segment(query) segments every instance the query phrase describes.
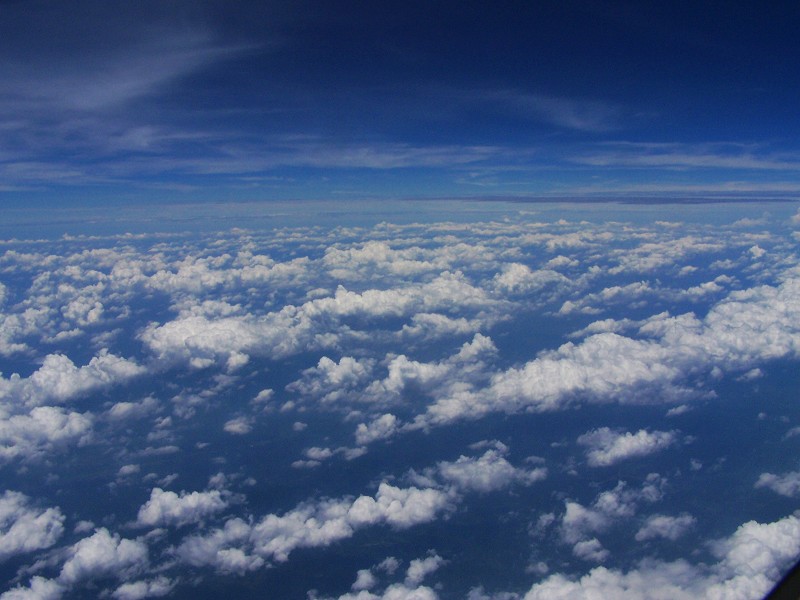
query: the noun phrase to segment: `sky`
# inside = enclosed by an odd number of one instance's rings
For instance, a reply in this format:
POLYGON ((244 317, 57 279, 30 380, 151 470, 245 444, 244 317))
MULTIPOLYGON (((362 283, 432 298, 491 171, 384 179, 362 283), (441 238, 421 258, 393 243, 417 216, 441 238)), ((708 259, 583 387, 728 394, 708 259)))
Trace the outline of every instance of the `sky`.
POLYGON ((629 600, 759 600, 800 555, 800 404, 800 209, 797 202, 629 203, 426 200, 360 202, 335 212, 329 202, 200 203, 121 211, 90 209, 38 211, 34 221, 0 225, 0 600, 263 598, 319 600, 512 600, 618 598, 629 600))
POLYGON ((529 600, 615 598, 626 600, 757 600, 800 558, 800 182, 797 119, 800 4, 786 2, 402 2, 54 2, 0 0, 0 600, 282 599, 315 600, 529 600))
POLYGON ((635 195, 793 195, 800 189, 797 119, 800 7, 794 2, 510 2, 492 5, 481 2, 200 2, 97 2, 7 1, 0 3, 0 193, 6 205, 36 202, 67 204, 90 200, 113 204, 199 200, 240 200, 635 195))

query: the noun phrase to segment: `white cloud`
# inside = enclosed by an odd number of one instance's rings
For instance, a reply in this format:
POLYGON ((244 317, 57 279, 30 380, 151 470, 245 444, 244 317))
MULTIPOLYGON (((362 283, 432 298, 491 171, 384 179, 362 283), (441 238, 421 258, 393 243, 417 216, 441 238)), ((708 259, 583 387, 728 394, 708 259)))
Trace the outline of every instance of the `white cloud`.
POLYGON ((386 524, 399 530, 434 520, 438 514, 450 507, 451 498, 445 493, 437 489, 399 488, 384 482, 380 484, 376 496, 361 496, 355 499, 323 500, 313 503, 305 503, 281 515, 269 514, 251 525, 240 519, 229 519, 224 526, 202 536, 188 536, 174 552, 183 561, 194 566, 211 565, 222 571, 239 572, 260 567, 266 559, 284 563, 296 548, 326 547, 340 540, 350 538, 357 529, 372 525, 386 524), (238 559, 233 567, 230 563, 231 554, 238 559))
POLYGON ((259 568, 264 565, 264 559, 259 556, 254 556, 246 554, 243 549, 235 546, 247 546, 252 530, 252 525, 238 518, 233 518, 226 521, 222 528, 218 528, 203 536, 199 535, 187 536, 174 552, 178 559, 184 563, 194 566, 214 566, 219 572, 242 574, 259 568))
POLYGON ((438 462, 437 469, 441 478, 462 490, 473 490, 481 492, 488 492, 498 490, 515 482, 528 485, 546 478, 547 474, 546 468, 540 467, 528 471, 514 467, 505 459, 503 449, 489 449, 479 458, 472 458, 461 455, 455 462, 438 462))
POLYGON ((626 572, 598 567, 578 579, 570 579, 561 574, 555 574, 540 583, 534 584, 525 596, 525 600, 616 598, 632 600, 660 599, 689 600, 697 598, 760 598, 767 592, 800 552, 800 519, 791 516, 772 523, 762 524, 751 521, 740 526, 732 536, 719 542, 716 547, 719 562, 708 567, 692 565, 683 560, 668 562, 650 559, 642 560, 638 567, 626 572))
MULTIPOLYGON (((356 581, 351 587, 352 592, 339 596, 337 600, 437 600, 438 596, 432 588, 419 585, 422 581, 447 562, 433 551, 429 551, 427 557, 412 560, 406 572, 405 580, 401 583, 392 583, 388 585, 381 591, 370 591, 378 587, 379 582, 374 571, 382 571, 390 576, 394 574, 400 565, 396 558, 390 557, 370 569, 362 569, 358 571, 356 581)), ((326 597, 322 599, 315 590, 308 593, 309 600, 334 600, 326 597)))
POLYGON ((433 520, 436 514, 448 508, 450 501, 448 495, 436 489, 398 488, 382 482, 374 499, 368 496, 360 496, 348 510, 348 519, 355 524, 372 524, 384 521, 394 527, 401 529, 433 520))
MULTIPOLYGON (((338 597, 338 600, 438 600, 439 596, 434 590, 426 586, 421 586, 414 588, 409 588, 402 584, 397 583, 389 585, 382 593, 373 593, 363 590, 354 595, 349 593, 338 597)), ((316 598, 312 594, 311 599, 316 598)))
POLYGON ((490 412, 536 412, 563 409, 581 402, 608 402, 631 403, 673 402, 701 395, 705 391, 687 387, 688 375, 704 375, 708 378, 720 371, 749 371, 759 362, 800 355, 800 279, 788 272, 779 286, 761 286, 734 292, 711 308, 702 320, 691 313, 673 317, 662 313, 644 322, 638 333, 646 338, 636 339, 612 333, 595 333, 578 344, 570 342, 553 351, 544 352, 521 367, 515 367, 493 375, 489 387, 477 390, 465 389, 441 390, 425 412, 415 417, 415 427, 424 428, 466 418, 479 418, 490 412))
POLYGON ((660 431, 649 432, 645 430, 641 430, 633 434, 629 432, 622 433, 613 431, 605 426, 581 435, 578 439, 578 443, 591 448, 587 451, 588 465, 595 467, 605 467, 633 457, 645 456, 663 450, 677 442, 677 433, 673 431, 668 432, 660 431))
POLYGON ((129 464, 127 465, 123 465, 118 471, 117 475, 120 477, 124 477, 135 474, 139 473, 141 469, 140 465, 136 464, 129 464))
POLYGON ((557 271, 546 269, 533 271, 526 265, 518 263, 508 263, 503 266, 502 272, 495 276, 494 283, 496 288, 507 293, 527 293, 533 291, 539 291, 550 286, 572 287, 569 279, 557 271))
POLYGON ((577 557, 583 560, 600 563, 604 562, 610 555, 609 551, 605 549, 597 538, 591 538, 593 539, 584 540, 577 542, 573 547, 573 554, 577 557))
POLYGON ((223 430, 229 434, 238 435, 246 435, 252 431, 253 423, 251 418, 247 417, 237 417, 226 422, 223 426, 223 430))
POLYGON ((366 381, 370 377, 375 361, 368 359, 360 360, 347 356, 341 358, 338 363, 324 355, 318 362, 317 366, 303 371, 302 378, 288 385, 286 389, 301 396, 315 399, 324 404, 334 404, 354 394, 354 390, 366 381))
POLYGON ((408 587, 418 586, 427 576, 435 572, 445 562, 443 558, 434 552, 429 552, 429 555, 423 559, 416 559, 412 560, 406 572, 405 585, 408 587))
POLYGON ((217 513, 227 508, 228 504, 219 490, 212 490, 205 492, 183 492, 179 495, 171 491, 165 491, 160 488, 152 488, 150 499, 138 510, 136 525, 142 527, 150 527, 162 525, 172 525, 179 526, 200 521, 217 513))
POLYGON ((759 477, 755 485, 756 488, 760 488, 765 487, 781 495, 789 497, 796 497, 800 496, 800 472, 795 471, 785 473, 781 475, 777 475, 770 473, 762 473, 759 477))
POLYGON ((8 379, 0 379, 0 400, 8 402, 21 402, 28 406, 37 406, 53 402, 62 403, 93 390, 105 388, 143 374, 146 370, 133 361, 116 356, 104 350, 90 360, 86 366, 78 367, 64 354, 51 354, 45 357, 43 365, 28 378, 22 378, 15 373, 8 379))
POLYGON ((58 580, 61 584, 72 585, 85 580, 109 576, 124 579, 141 572, 148 566, 149 561, 147 545, 137 540, 121 539, 117 534, 111 535, 107 529, 101 527, 92 536, 82 539, 71 547, 68 552, 68 558, 62 567, 58 580))
MULTIPOLYGON (((565 511, 561 518, 559 530, 562 541, 567 544, 574 545, 579 542, 590 540, 598 534, 606 531, 619 521, 633 517, 642 502, 653 503, 660 500, 666 480, 657 474, 650 473, 640 488, 631 488, 624 482, 620 481, 613 489, 604 491, 597 495, 592 505, 588 507, 571 500, 565 501, 565 511)), ((582 546, 581 548, 588 551, 593 546, 582 546)))
POLYGON ((19 586, 8 590, 0 595, 0 600, 57 600, 61 598, 65 590, 63 585, 56 581, 39 576, 33 576, 28 587, 19 586))
POLYGON ((635 305, 644 298, 653 297, 660 295, 660 291, 652 288, 647 282, 641 281, 621 286, 614 286, 604 289, 597 293, 589 294, 577 301, 566 301, 559 310, 559 314, 565 315, 575 312, 587 314, 597 314, 605 306, 622 303, 628 306, 635 305))
POLYGON ((446 336, 465 335, 475 332, 480 329, 486 320, 463 318, 454 318, 438 313, 417 313, 411 317, 411 324, 404 325, 401 331, 402 336, 413 338, 421 338, 429 340, 446 336))
POLYGON ((355 433, 356 443, 359 445, 366 445, 378 440, 388 439, 397 433, 398 429, 398 421, 397 416, 387 413, 375 419, 369 424, 362 423, 358 425, 355 433))
MULTIPOLYGON (((43 252, 7 280, 36 282, 27 290, 9 288, 4 309, 28 323, 9 337, 9 344, 50 339, 37 353, 13 358, 16 364, 51 353, 41 368, 29 363, 19 368, 39 375, 0 381, 0 455, 27 459, 68 446, 99 440, 117 456, 109 477, 135 474, 133 464, 182 447, 207 448, 191 436, 197 429, 190 419, 213 414, 220 432, 245 433, 255 421, 244 410, 259 410, 247 401, 285 407, 285 413, 273 415, 307 465, 340 456, 351 458, 366 448, 340 448, 342 431, 313 411, 337 411, 360 445, 387 439, 404 452, 396 438, 406 432, 484 415, 578 408, 585 403, 676 403, 672 416, 691 408, 694 397, 711 398, 718 376, 771 377, 766 360, 798 357, 798 275, 786 241, 720 234, 707 225, 536 223, 513 215, 505 222, 341 228, 180 235, 174 238, 114 240, 116 256, 55 257, 59 271, 46 268, 48 243, 30 241, 43 252), (575 311, 648 300, 661 309, 679 292, 666 287, 688 259, 698 266, 683 300, 697 302, 697 315, 658 314, 646 320, 608 319, 587 326, 560 348, 550 344, 563 329, 583 327, 590 319, 553 315, 568 297, 575 311), (133 388, 85 398, 127 379, 126 352, 136 330, 152 377, 142 378, 133 388), (713 261, 727 256, 737 259, 736 281, 715 279, 713 261), (110 347, 85 366, 67 351, 80 342, 80 349, 110 347), (92 332, 113 322, 120 334, 99 344, 92 332), (768 251, 759 258, 766 269, 746 271, 755 245, 768 251), (176 413, 166 421, 161 399, 174 395, 176 413), (59 319, 38 337, 31 324, 59 319), (214 387, 219 370, 227 370, 228 388, 214 387), (210 367, 206 372, 185 374, 185 366, 210 367), (224 404, 227 399, 245 402, 245 408, 224 404), (711 293, 728 296, 711 306, 711 293)), ((295 507, 276 504, 273 515, 229 517, 227 483, 215 480, 219 504, 206 492, 164 492, 140 508, 140 527, 201 525, 169 533, 150 531, 139 541, 159 539, 159 564, 101 592, 127 598, 155 595, 171 560, 239 575, 286 559, 300 548, 325 548, 367 527, 399 529, 436 519, 471 492, 485 493, 525 485, 546 477, 539 463, 514 461, 500 446, 470 446, 472 452, 446 454, 440 451, 417 478, 388 479, 375 493, 313 500, 295 507)), ((625 521, 632 539, 673 539, 690 527, 689 516, 648 515, 643 506, 660 496, 660 484, 609 486, 600 494, 576 479, 560 511, 555 508, 549 530, 567 560, 610 560, 611 531, 625 521)), ((681 432, 603 428, 580 436, 590 466, 609 466, 680 443, 681 432)), ((397 594, 418 592, 421 578, 388 586, 375 566, 352 593, 397 594)), ((797 494, 793 474, 763 474, 756 486, 797 494)), ((226 450, 208 458, 228 461, 229 484, 240 484, 247 475, 226 450)), ((319 482, 320 494, 330 493, 325 478, 289 471, 304 480, 319 482)), ((89 248, 105 242, 64 240, 59 247, 89 248)), ((58 471, 47 489, 53 491, 69 482, 69 474, 58 471)), ((370 469, 383 460, 385 447, 366 463, 351 466, 370 469)), ((150 465, 146 481, 153 482, 167 474, 150 465)), ((106 524, 99 513, 74 516, 106 524)), ((13 267, 14 258, 0 258, 0 269, 13 267)), ((227 444, 240 445, 247 441, 228 435, 227 444)), ((54 566, 58 551, 45 556, 54 566)))
POLYGON ((116 402, 108 411, 108 416, 111 420, 118 421, 143 418, 158 409, 158 401, 152 397, 148 397, 138 402, 130 402, 126 401, 116 402))
POLYGON ((0 562, 16 555, 50 547, 55 544, 64 532, 64 516, 58 508, 39 509, 33 506, 29 497, 18 492, 7 490, 0 497, 0 562))
POLYGON ((286 305, 278 311, 261 316, 234 316, 210 319, 204 316, 183 316, 162 325, 152 324, 141 333, 140 338, 159 360, 169 363, 185 363, 200 368, 219 363, 226 364, 234 354, 249 354, 279 358, 295 354, 306 349, 331 347, 336 345, 342 336, 358 334, 353 331, 339 328, 339 321, 347 317, 362 316, 368 319, 409 315, 422 312, 460 310, 480 310, 489 311, 503 305, 500 301, 492 299, 483 289, 472 285, 462 273, 443 272, 431 281, 387 290, 371 289, 358 293, 339 286, 333 296, 313 299, 299 306, 286 305))
POLYGON ((563 540, 567 543, 576 543, 582 540, 587 534, 598 533, 606 530, 612 522, 610 516, 599 510, 588 508, 576 502, 568 501, 565 504, 565 512, 561 520, 561 531, 563 540))
POLYGON ((93 420, 90 413, 68 412, 61 407, 39 406, 32 409, 29 414, 15 415, 4 419, 0 418, 0 460, 6 461, 17 458, 31 459, 39 455, 70 444, 83 444, 91 437, 93 420))
POLYGON ((154 579, 121 584, 111 595, 118 600, 139 600, 152 597, 162 597, 168 595, 174 588, 175 582, 163 576, 159 576, 154 579))
POLYGON ((684 513, 676 517, 665 515, 651 515, 635 535, 636 541, 643 541, 658 538, 664 538, 674 541, 686 533, 696 523, 696 519, 688 514, 684 513))
POLYGON ((374 588, 377 584, 377 579, 370 569, 363 569, 358 571, 356 581, 351 585, 351 590, 357 592, 374 588))

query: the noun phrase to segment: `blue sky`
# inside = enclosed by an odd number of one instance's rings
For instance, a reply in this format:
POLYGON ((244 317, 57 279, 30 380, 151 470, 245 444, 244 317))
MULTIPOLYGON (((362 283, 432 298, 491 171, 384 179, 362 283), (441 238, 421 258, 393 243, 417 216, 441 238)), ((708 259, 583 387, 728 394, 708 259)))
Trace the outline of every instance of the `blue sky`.
POLYGON ((69 203, 84 199, 121 202, 212 199, 373 198, 619 194, 795 194, 800 188, 796 117, 799 9, 796 3, 710 3, 510 2, 499 7, 482 3, 428 2, 384 3, 160 2, 116 3, 3 2, 0 6, 0 192, 8 204, 44 200, 69 203))

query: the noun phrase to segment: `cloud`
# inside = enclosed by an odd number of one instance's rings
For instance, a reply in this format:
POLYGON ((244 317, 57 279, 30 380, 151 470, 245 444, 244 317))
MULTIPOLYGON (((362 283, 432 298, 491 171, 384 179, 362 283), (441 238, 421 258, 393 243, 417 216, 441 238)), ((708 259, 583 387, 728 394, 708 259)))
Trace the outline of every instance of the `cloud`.
POLYGON ((139 336, 158 360, 168 363, 189 363, 192 367, 200 368, 226 362, 238 354, 252 354, 274 358, 283 358, 306 350, 333 347, 344 338, 359 334, 337 326, 343 318, 359 316, 370 320, 388 317, 396 317, 434 310, 444 311, 469 309, 486 310, 499 306, 483 289, 473 286, 462 273, 444 272, 429 282, 387 290, 369 289, 361 293, 350 291, 340 286, 332 296, 313 299, 299 306, 289 305, 260 317, 242 316, 209 319, 203 316, 185 316, 161 325, 151 324, 139 336))
POLYGON ((462 455, 454 462, 439 462, 436 467, 439 477, 449 484, 465 491, 473 490, 484 493, 498 490, 508 486, 513 483, 519 483, 523 485, 530 485, 547 477, 547 469, 543 467, 535 468, 529 471, 512 466, 504 456, 508 449, 501 445, 496 449, 490 449, 478 458, 467 457, 462 455))
POLYGON ((592 539, 580 541, 575 544, 573 548, 573 554, 582 560, 600 563, 604 562, 610 555, 609 551, 604 548, 597 538, 592 538, 592 539))
POLYGON ((203 536, 188 536, 174 551, 179 560, 194 566, 211 565, 223 572, 243 572, 263 566, 265 560, 286 563, 291 552, 299 548, 325 547, 352 536, 356 530, 367 526, 385 524, 399 530, 434 520, 438 514, 450 508, 451 498, 445 493, 437 489, 399 488, 384 482, 380 484, 375 497, 361 495, 357 499, 323 500, 302 504, 283 514, 268 514, 252 524, 239 519, 229 519, 222 528, 218 528, 203 536))
POLYGON ((645 456, 663 450, 677 442, 677 432, 673 431, 668 432, 660 431, 649 432, 645 430, 641 430, 633 434, 629 432, 622 433, 613 431, 605 426, 581 435, 578 439, 578 443, 591 448, 587 451, 588 465, 595 467, 607 467, 629 458, 645 456))
POLYGON ((356 581, 351 585, 351 590, 358 592, 374 588, 377 584, 377 579, 370 569, 363 569, 358 571, 356 581))
POLYGON ((760 488, 765 487, 781 495, 788 497, 796 497, 800 496, 800 472, 795 471, 785 473, 781 475, 777 475, 770 473, 762 473, 759 477, 755 485, 756 488, 760 488))
POLYGON ((176 557, 185 564, 196 566, 212 566, 222 573, 235 573, 240 575, 263 566, 264 561, 263 557, 246 554, 244 550, 236 546, 246 546, 251 535, 252 525, 239 518, 233 518, 227 520, 222 527, 216 529, 205 535, 197 535, 187 536, 179 546, 173 550, 176 557))
POLYGON ((168 595, 173 589, 176 583, 164 576, 160 576, 153 579, 121 584, 111 595, 118 600, 137 600, 154 597, 162 597, 168 595))
POLYGON ((0 498, 0 562, 16 555, 26 553, 53 546, 60 538, 64 531, 64 517, 59 508, 53 508, 39 509, 33 506, 29 497, 18 492, 6 490, 0 498))
POLYGON ((26 379, 14 374, 8 379, 0 379, 0 400, 7 402, 20 402, 28 406, 37 406, 53 402, 63 403, 83 394, 117 384, 145 373, 146 369, 131 360, 119 357, 103 350, 86 365, 78 367, 64 354, 51 354, 45 357, 42 366, 26 379))
POLYGON ((493 374, 489 386, 480 390, 461 389, 454 391, 443 390, 425 412, 415 417, 414 426, 420 428, 446 424, 464 418, 477 419, 490 412, 518 413, 559 410, 584 402, 610 402, 629 403, 676 402, 703 394, 702 388, 693 390, 685 386, 690 375, 710 377, 713 371, 748 371, 761 362, 800 355, 800 279, 789 269, 778 286, 764 285, 733 292, 713 306, 702 320, 690 313, 673 317, 666 314, 659 314, 645 321, 639 329, 642 340, 609 332, 591 335, 578 344, 570 342, 553 351, 546 351, 524 365, 493 374))
POLYGON ((709 566, 693 565, 683 560, 668 562, 644 558, 636 568, 626 571, 597 567, 578 579, 571 579, 561 574, 552 575, 540 583, 534 584, 525 596, 525 600, 572 598, 587 599, 596 597, 641 600, 649 598, 691 599, 696 598, 755 598, 764 596, 800 551, 800 520, 791 516, 772 523, 763 524, 752 521, 742 525, 728 538, 719 542, 715 548, 720 561, 709 566))
POLYGON ((333 404, 353 394, 356 389, 368 379, 374 367, 374 361, 370 359, 359 360, 345 355, 337 362, 324 355, 318 362, 317 366, 303 371, 302 378, 288 385, 286 389, 303 397, 310 397, 324 404, 333 404))
POLYGON ((18 586, 7 591, 0 595, 0 600, 59 600, 62 596, 64 592, 64 588, 59 582, 39 576, 32 576, 28 587, 18 586))
POLYGON ((170 491, 165 491, 160 488, 152 488, 150 499, 138 510, 136 525, 140 527, 152 527, 162 525, 169 525, 180 526, 200 521, 217 513, 227 508, 228 504, 219 490, 212 490, 205 492, 183 492, 179 495, 170 491))
MULTIPOLYGON (((439 596, 434 590, 426 586, 421 586, 413 588, 409 588, 402 584, 396 583, 388 586, 382 593, 378 594, 362 591, 354 595, 349 593, 338 597, 338 600, 438 600, 439 596)), ((312 594, 311 598, 316 598, 312 594)))
MULTIPOLYGON (((434 590, 429 587, 420 585, 423 580, 441 567, 446 561, 432 549, 425 558, 413 559, 408 567, 403 583, 392 583, 386 586, 383 591, 370 592, 378 586, 379 582, 374 572, 382 571, 389 575, 393 575, 399 566, 397 559, 390 557, 369 569, 362 569, 357 572, 357 579, 351 587, 352 592, 339 596, 337 600, 437 600, 438 596, 434 590)), ((309 600, 323 600, 317 593, 315 589, 308 593, 309 600)), ((327 597, 325 600, 333 600, 327 597)))
MULTIPOLYGON (((136 492, 135 524, 152 556, 118 580, 101 569, 75 582, 109 596, 136 598, 188 582, 173 578, 188 567, 200 581, 212 570, 241 575, 295 558, 298 552, 360 543, 362 535, 406 539, 403 529, 445 519, 457 505, 468 515, 481 495, 509 490, 523 498, 533 482, 556 501, 538 531, 566 562, 548 568, 575 574, 588 560, 619 568, 615 551, 627 536, 655 552, 690 529, 693 517, 657 504, 665 488, 663 478, 593 487, 580 477, 564 489, 538 461, 518 457, 498 442, 485 442, 459 450, 435 444, 436 426, 493 415, 579 409, 586 404, 663 404, 653 415, 690 409, 695 398, 711 399, 719 377, 772 376, 769 361, 798 357, 798 272, 787 240, 771 233, 718 230, 709 225, 540 223, 512 214, 507 221, 284 229, 263 233, 246 231, 20 242, 38 253, 32 258, 0 256, 0 271, 10 274, 5 311, 18 314, 38 306, 71 327, 92 310, 62 313, 58 288, 74 287, 62 296, 90 308, 102 304, 104 324, 86 323, 74 337, 57 338, 60 324, 45 334, 11 339, 39 346, 37 352, 13 357, 24 376, 0 381, 0 451, 6 460, 29 459, 94 441, 111 451, 107 483, 126 475, 126 490, 136 492), (286 480, 313 482, 320 490, 308 502, 276 498, 266 513, 248 514, 225 488, 244 485, 249 471, 231 451, 248 441, 223 432, 245 433, 264 404, 269 405, 271 427, 287 441, 286 480), (421 434, 432 436, 429 467, 387 478, 385 467, 371 474, 377 488, 353 493, 335 474, 368 444, 384 441, 401 454, 421 434), (208 452, 210 461, 226 461, 227 481, 215 476, 203 492, 168 492, 164 482, 187 473, 160 471, 153 459, 180 448, 208 452), (556 315, 566 299, 578 306, 619 309, 631 299, 646 299, 661 310, 680 294, 696 288, 698 313, 636 315, 594 322, 578 314, 556 315), (737 260, 725 281, 716 278, 714 261, 732 257, 737 260), (699 266, 680 280, 685 289, 667 287, 688 260, 699 266), (306 466, 332 461, 315 473, 288 470, 293 457, 306 466), (755 245, 768 250, 755 271, 748 249, 755 245), (93 326, 121 331, 98 343, 93 326), (552 336, 584 327, 568 344, 552 336), (349 430, 360 448, 339 446, 349 430), (348 286, 337 287, 339 273, 348 286)), ((681 444, 683 432, 634 427, 575 432, 589 467, 613 466, 681 444)), ((27 503, 34 512, 68 501, 72 460, 48 479, 42 499, 27 503)), ((388 581, 376 568, 352 593, 415 593, 427 579, 388 581)), ((69 559, 62 535, 52 545, 32 550, 28 578, 69 559)), ((517 439, 500 415, 455 435, 465 444, 483 437, 490 424, 500 439, 517 439)), ((755 485, 794 493, 792 474, 764 474, 755 485)), ((379 443, 372 458, 352 465, 362 476, 394 454, 379 443)), ((106 514, 74 514, 74 518, 107 525, 125 520, 112 506, 106 514)), ((30 579, 30 584, 59 593, 73 583, 30 579)), ((560 442, 565 453, 570 442, 547 430, 538 443, 560 442)), ((530 559, 538 578, 546 575, 539 553, 530 559)), ((20 478, 44 465, 18 464, 20 478)), ((589 480, 604 479, 598 469, 588 470, 589 480)), ((665 451, 663 472, 675 472, 665 451)), ((90 535, 85 524, 70 535, 90 535)), ((572 456, 563 468, 577 467, 572 456)))
POLYGON ((223 430, 229 434, 238 435, 245 435, 251 432, 253 424, 251 418, 247 417, 237 417, 226 422, 223 426, 223 430))
POLYGON ((0 418, 0 460, 7 461, 20 458, 25 459, 35 459, 41 455, 72 444, 80 445, 88 441, 92 433, 93 420, 91 414, 85 413, 68 412, 61 407, 39 406, 32 409, 29 414, 12 416, 5 419, 0 418))
POLYGON ((411 488, 398 488, 382 482, 374 499, 368 496, 361 496, 352 505, 348 511, 348 517, 354 524, 372 524, 384 521, 394 527, 401 529, 433 520, 436 514, 448 508, 450 504, 448 496, 440 490, 411 488))
POLYGON ((398 429, 398 421, 397 416, 387 413, 375 419, 369 425, 362 423, 358 425, 355 432, 355 440, 358 445, 366 445, 374 442, 378 440, 388 439, 397 433, 398 429))
POLYGON ((603 100, 570 98, 533 93, 523 93, 511 90, 497 90, 482 93, 475 98, 497 103, 518 114, 562 128, 575 131, 599 133, 611 131, 619 128, 624 112, 619 105, 603 100))
POLYGON ((427 576, 435 572, 445 562, 443 558, 434 552, 429 552, 429 555, 423 559, 416 559, 412 560, 407 570, 404 584, 408 587, 418 586, 427 576))
POLYGON ((574 158, 576 162, 593 166, 688 169, 739 169, 772 171, 781 170, 796 170, 800 164, 800 157, 789 154, 780 155, 738 145, 708 144, 677 144, 631 143, 618 142, 605 144, 605 149, 574 158))
POLYGON ((138 402, 132 402, 126 401, 116 402, 108 411, 107 415, 113 421, 122 421, 143 418, 158 409, 158 401, 152 397, 148 397, 138 402))
MULTIPOLYGON (((562 541, 573 546, 579 542, 589 541, 598 534, 605 532, 622 519, 628 519, 634 516, 642 503, 653 503, 661 500, 666 480, 657 474, 650 473, 640 488, 630 488, 626 483, 621 481, 612 489, 600 493, 589 507, 571 500, 565 500, 565 511, 560 519, 559 532, 562 541)), ((595 544, 581 545, 580 551, 589 554, 591 549, 602 553, 602 547, 595 544)))
POLYGON ((674 541, 686 533, 689 529, 695 525, 696 519, 688 514, 684 513, 676 517, 664 515, 651 515, 635 535, 636 541, 642 541, 659 538, 663 538, 674 541))
POLYGON ((493 282, 496 288, 507 293, 521 293, 540 292, 544 289, 553 286, 559 286, 564 289, 572 287, 571 280, 554 270, 546 269, 533 271, 526 265, 518 263, 508 263, 503 265, 501 273, 496 275, 493 282))
POLYGON ((113 577, 124 579, 141 572, 149 565, 148 547, 142 542, 137 540, 122 539, 116 534, 111 534, 106 528, 100 528, 93 535, 79 541, 69 549, 68 557, 61 569, 58 581, 66 585, 74 585, 80 582, 101 577, 113 577))

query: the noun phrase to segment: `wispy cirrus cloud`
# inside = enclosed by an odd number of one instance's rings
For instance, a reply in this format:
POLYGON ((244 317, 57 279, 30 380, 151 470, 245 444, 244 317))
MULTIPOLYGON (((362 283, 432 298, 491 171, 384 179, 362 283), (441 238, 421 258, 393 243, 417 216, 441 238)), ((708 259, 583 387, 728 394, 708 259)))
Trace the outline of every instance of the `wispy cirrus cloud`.
POLYGON ((589 98, 578 98, 540 93, 523 92, 512 90, 496 90, 477 94, 477 97, 490 103, 495 103, 504 109, 523 117, 542 122, 561 128, 582 132, 595 133, 609 132, 623 128, 627 111, 619 104, 601 99, 589 98))
POLYGON ((649 168, 660 169, 725 169, 748 170, 788 170, 795 171, 800 169, 800 156, 790 154, 771 152, 764 147, 745 144, 717 143, 686 144, 682 143, 665 143, 609 142, 600 144, 597 148, 570 158, 573 163, 597 167, 649 168))

